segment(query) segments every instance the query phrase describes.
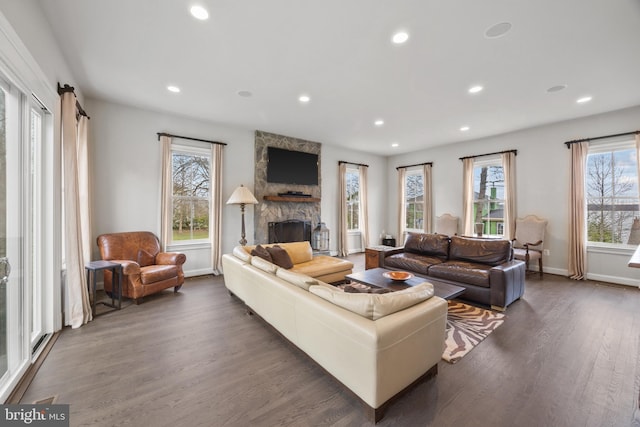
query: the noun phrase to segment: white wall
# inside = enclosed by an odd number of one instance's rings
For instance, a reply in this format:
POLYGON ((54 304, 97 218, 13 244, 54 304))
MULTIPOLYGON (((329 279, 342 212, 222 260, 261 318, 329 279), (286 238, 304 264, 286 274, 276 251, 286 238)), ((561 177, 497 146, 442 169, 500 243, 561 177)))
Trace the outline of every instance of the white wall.
MULTIPOLYGON (((161 174, 160 149, 157 133, 163 132, 223 142, 229 144, 223 148, 223 203, 227 200, 236 187, 243 184, 253 190, 254 162, 254 132, 212 122, 204 122, 88 98, 86 108, 91 117, 90 126, 92 193, 93 225, 92 242, 100 233, 145 230, 160 234, 160 178, 161 174)), ((230 252, 240 239, 241 224, 239 206, 224 204, 222 218, 222 232, 223 252, 230 252)), ((187 255, 187 262, 184 267, 186 276, 211 273, 210 249, 184 250, 187 255)), ((252 206, 248 206, 246 219, 247 235, 253 236, 252 206)), ((95 259, 99 257, 97 247, 93 247, 95 259)))
MULTIPOLYGON (((433 182, 434 216, 449 213, 462 217, 462 163, 460 157, 513 149, 519 150, 516 159, 517 212, 519 216, 533 214, 549 219, 545 247, 551 254, 543 259, 545 272, 566 275, 568 266, 568 216, 569 172, 570 158, 569 151, 563 143, 569 140, 633 131, 640 128, 640 106, 609 113, 537 127, 498 136, 431 148, 416 152, 390 157, 387 167, 388 189, 397 186, 397 166, 422 162, 433 162, 433 182)), ((626 267, 631 254, 628 250, 618 250, 613 253, 589 252, 588 257, 589 278, 617 283, 639 285, 640 271, 626 267)), ((387 230, 397 230, 397 212, 392 208, 388 213, 387 230)), ((399 202, 396 196, 394 203, 399 202)))

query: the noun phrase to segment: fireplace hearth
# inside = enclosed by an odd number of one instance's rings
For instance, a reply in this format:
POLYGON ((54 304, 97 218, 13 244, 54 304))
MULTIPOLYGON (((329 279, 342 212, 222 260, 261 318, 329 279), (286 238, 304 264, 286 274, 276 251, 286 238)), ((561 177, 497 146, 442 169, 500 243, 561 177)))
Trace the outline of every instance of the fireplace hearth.
POLYGON ((281 243, 305 241, 311 241, 311 222, 304 220, 285 220, 287 221, 271 222, 268 223, 268 243, 281 243))

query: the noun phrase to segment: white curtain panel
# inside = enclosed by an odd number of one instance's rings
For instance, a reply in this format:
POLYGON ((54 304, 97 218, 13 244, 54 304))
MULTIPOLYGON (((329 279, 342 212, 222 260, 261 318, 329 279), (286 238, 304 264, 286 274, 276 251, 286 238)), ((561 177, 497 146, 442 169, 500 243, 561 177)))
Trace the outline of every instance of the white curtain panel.
POLYGON ((92 252, 90 198, 89 191, 90 185, 89 168, 88 161, 89 157, 88 152, 88 128, 89 118, 80 114, 78 121, 77 149, 78 167, 78 194, 81 219, 81 231, 83 247, 83 263, 85 264, 91 261, 92 257, 92 252))
POLYGON ((360 165, 359 167, 360 193, 360 219, 361 217, 360 226, 363 249, 369 246, 369 238, 368 215, 368 177, 367 179, 368 166, 360 165))
POLYGON ((515 237, 515 221, 517 216, 516 207, 517 196, 516 191, 516 179, 515 162, 516 154, 513 152, 507 152, 501 154, 504 175, 505 179, 505 194, 504 217, 504 238, 512 241, 515 237))
POLYGON ((423 194, 423 228, 425 233, 431 233, 433 229, 433 224, 432 181, 432 164, 424 164, 423 167, 423 194))
POLYGON ((585 208, 585 167, 588 150, 588 143, 585 142, 571 144, 570 187, 569 214, 569 267, 568 265, 569 278, 577 280, 582 280, 586 279, 586 231, 585 208))
POLYGON ((166 250, 171 240, 172 226, 172 165, 171 144, 172 138, 165 135, 160 135, 161 157, 161 204, 160 221, 161 227, 160 240, 163 250, 166 250))
POLYGON ((343 163, 339 163, 339 203, 338 201, 339 210, 338 245, 338 256, 347 256, 348 252, 347 231, 347 206, 346 183, 347 164, 343 163))
POLYGON ((636 133, 635 138, 636 157, 637 161, 637 169, 638 177, 640 177, 640 133, 636 133))
POLYGON ((213 271, 215 275, 221 274, 222 268, 222 228, 221 224, 223 200, 222 199, 222 163, 223 145, 219 144, 213 144, 212 151, 212 166, 211 177, 213 181, 211 199, 212 204, 210 218, 210 230, 212 253, 212 261, 213 271))
POLYGON ((473 199, 474 192, 473 185, 474 179, 473 175, 474 167, 474 158, 465 158, 463 161, 463 212, 462 216, 463 224, 463 235, 469 236, 473 236, 474 232, 473 217, 473 199))
POLYGON ((406 193, 405 189, 406 173, 406 168, 398 168, 398 186, 397 191, 399 200, 398 209, 398 234, 396 244, 400 246, 404 244, 404 236, 406 228, 406 193))
MULTIPOLYGON (((61 125, 63 158, 64 204, 65 261, 66 271, 65 323, 75 329, 92 320, 92 315, 84 268, 83 212, 88 213, 88 208, 81 208, 82 201, 79 171, 87 171, 86 140, 82 143, 83 147, 82 151, 84 158, 79 158, 78 126, 76 116, 76 98, 72 92, 66 92, 61 95, 62 108, 62 121, 61 125)), ((86 127, 82 130, 86 138, 86 127)))

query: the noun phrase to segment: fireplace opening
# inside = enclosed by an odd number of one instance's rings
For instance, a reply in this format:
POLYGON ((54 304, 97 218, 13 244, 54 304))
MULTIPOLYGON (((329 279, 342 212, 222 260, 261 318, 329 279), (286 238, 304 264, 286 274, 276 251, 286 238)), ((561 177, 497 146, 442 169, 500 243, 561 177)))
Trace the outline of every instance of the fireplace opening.
POLYGON ((302 220, 285 220, 287 221, 273 222, 268 222, 268 243, 281 243, 305 241, 311 241, 311 222, 302 220))

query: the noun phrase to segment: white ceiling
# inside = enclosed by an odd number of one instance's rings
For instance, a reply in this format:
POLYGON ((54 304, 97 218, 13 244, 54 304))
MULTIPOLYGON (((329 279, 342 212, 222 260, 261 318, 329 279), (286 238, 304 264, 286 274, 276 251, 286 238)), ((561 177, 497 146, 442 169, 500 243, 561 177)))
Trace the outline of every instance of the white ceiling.
MULTIPOLYGON (((387 155, 488 136, 538 125, 640 105, 640 1, 636 0, 176 0, 41 0, 42 7, 77 81, 78 88, 87 96, 246 128, 262 130, 387 155), (486 29, 501 22, 511 22, 512 30, 500 38, 485 38, 486 29), (206 21, 195 20, 188 11, 194 3, 206 7, 211 17, 206 21), (401 28, 411 35, 404 45, 394 45, 389 38, 401 28), (486 88, 472 96, 467 89, 478 83, 486 88), (566 83, 567 89, 549 94, 547 88, 566 83), (169 84, 182 88, 178 95, 165 90, 169 84), (302 105, 297 97, 305 92, 312 100, 302 105), (577 105, 577 98, 590 95, 593 101, 577 105), (379 128, 372 123, 379 117, 386 122, 379 128), (237 95, 241 90, 251 91, 251 98, 237 95), (470 126, 468 133, 458 130, 464 125, 470 126)), ((216 135, 191 135, 204 138, 216 135)))

